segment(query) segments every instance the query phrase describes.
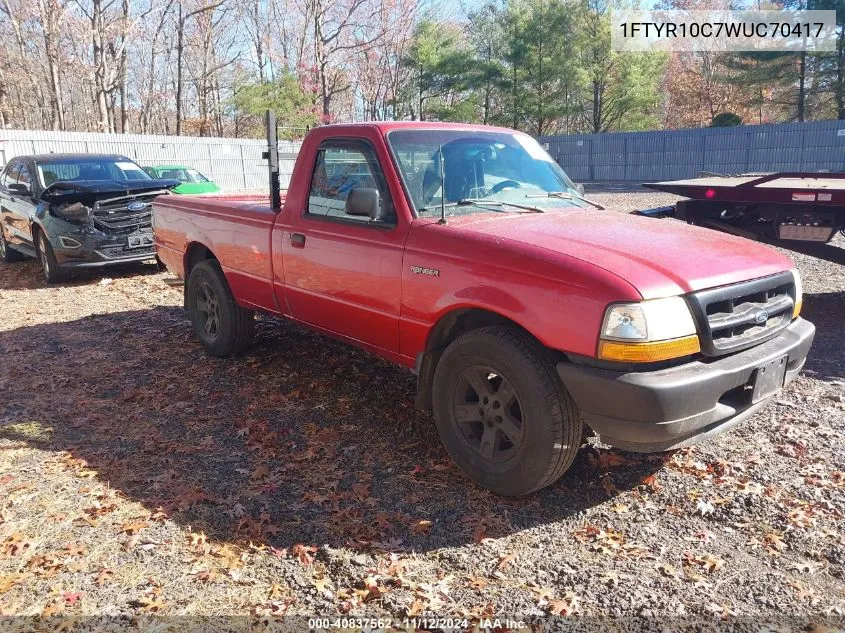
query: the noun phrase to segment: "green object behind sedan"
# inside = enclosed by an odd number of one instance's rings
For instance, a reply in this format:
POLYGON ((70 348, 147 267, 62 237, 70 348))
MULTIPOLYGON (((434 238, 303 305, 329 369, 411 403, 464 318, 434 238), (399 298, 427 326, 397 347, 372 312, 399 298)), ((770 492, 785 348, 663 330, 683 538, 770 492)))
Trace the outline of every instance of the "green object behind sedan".
POLYGON ((183 183, 171 190, 175 193, 182 194, 201 194, 219 192, 220 188, 213 182, 208 179, 195 169, 186 166, 178 165, 156 165, 158 166, 144 167, 144 171, 154 178, 165 178, 178 180, 183 183))

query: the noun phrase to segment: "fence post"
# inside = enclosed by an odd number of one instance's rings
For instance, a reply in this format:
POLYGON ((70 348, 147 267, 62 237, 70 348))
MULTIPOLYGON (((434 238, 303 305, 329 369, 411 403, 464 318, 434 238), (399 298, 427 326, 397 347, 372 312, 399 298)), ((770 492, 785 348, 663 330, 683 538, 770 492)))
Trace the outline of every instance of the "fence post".
POLYGON ((247 177, 246 168, 246 163, 244 155, 244 147, 243 143, 239 143, 239 144, 241 171, 243 186, 244 190, 248 189, 247 177))

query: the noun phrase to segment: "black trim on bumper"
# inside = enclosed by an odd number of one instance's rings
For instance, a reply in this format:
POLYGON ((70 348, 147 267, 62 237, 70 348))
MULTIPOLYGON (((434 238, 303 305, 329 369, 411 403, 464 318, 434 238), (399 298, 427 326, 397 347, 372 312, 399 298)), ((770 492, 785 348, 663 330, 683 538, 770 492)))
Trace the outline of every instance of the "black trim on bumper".
POLYGON ((156 260, 156 253, 152 251, 141 254, 131 256, 112 259, 88 260, 72 260, 66 259, 60 265, 61 268, 73 269, 82 268, 98 268, 116 265, 156 260))
POLYGON ((580 409, 586 422, 608 444, 632 451, 653 452, 669 450, 697 443, 724 431, 759 411, 772 397, 752 405, 751 400, 754 377, 758 367, 788 355, 785 385, 795 378, 803 366, 815 334, 815 326, 799 317, 774 338, 756 346, 729 356, 692 362, 680 366, 649 372, 623 372, 594 368, 563 361, 556 366, 558 374, 580 409))

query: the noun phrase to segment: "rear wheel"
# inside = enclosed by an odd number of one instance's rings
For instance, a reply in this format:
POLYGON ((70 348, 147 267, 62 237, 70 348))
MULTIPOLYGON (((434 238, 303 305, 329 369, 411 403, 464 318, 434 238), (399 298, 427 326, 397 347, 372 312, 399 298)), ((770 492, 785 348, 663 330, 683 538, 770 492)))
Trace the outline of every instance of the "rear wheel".
POLYGON ((446 348, 436 368, 433 387, 433 397, 435 421, 442 441, 455 462, 478 484, 497 493, 509 496, 522 496, 552 484, 571 466, 581 442, 582 424, 574 403, 563 387, 545 350, 531 338, 516 330, 503 327, 487 327, 464 334, 446 348))
POLYGON ((186 305, 196 334, 205 347, 212 355, 224 357, 240 353, 250 345, 254 331, 254 312, 240 307, 235 301, 219 263, 214 260, 206 260, 196 265, 191 271, 186 288, 186 305))
POLYGON ((1 227, 0 228, 0 261, 7 263, 11 263, 19 261, 23 258, 22 254, 10 248, 6 240, 1 227))
POLYGON ((45 281, 49 284, 59 283, 68 279, 68 273, 59 267, 52 248, 44 232, 40 230, 37 233, 38 238, 36 242, 38 246, 37 251, 39 261, 41 265, 45 281))

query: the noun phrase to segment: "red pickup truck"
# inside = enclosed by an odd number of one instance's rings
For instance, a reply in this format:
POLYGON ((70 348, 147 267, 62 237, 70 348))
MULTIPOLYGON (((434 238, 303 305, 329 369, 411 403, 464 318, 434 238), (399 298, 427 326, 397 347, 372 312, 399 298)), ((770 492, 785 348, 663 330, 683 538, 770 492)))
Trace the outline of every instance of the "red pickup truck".
POLYGON ((265 199, 167 196, 154 201, 154 227, 158 256, 185 284, 185 305, 198 337, 210 353, 222 357, 243 351, 250 343, 256 311, 282 316, 361 347, 412 370, 418 376, 417 405, 432 412, 443 443, 457 464, 478 484, 505 495, 522 496, 552 483, 569 468, 582 441, 582 419, 609 444, 640 452, 671 450, 710 437, 753 415, 801 370, 814 336, 815 326, 799 317, 802 298, 801 281, 790 260, 764 245, 697 227, 604 211, 589 203, 534 138, 510 129, 408 121, 318 127, 310 132, 302 145, 282 207, 275 209, 265 199))

